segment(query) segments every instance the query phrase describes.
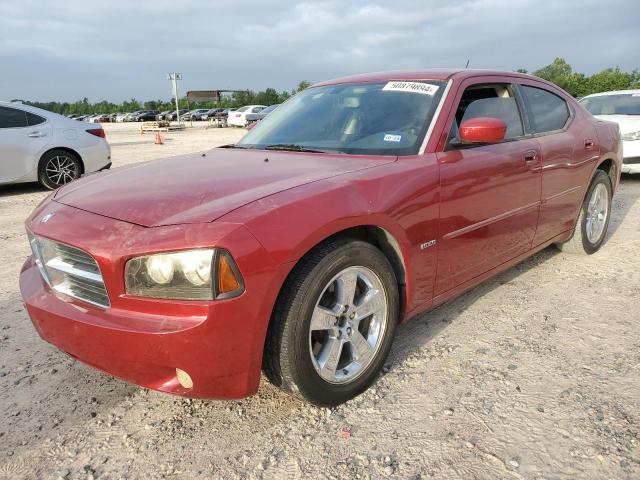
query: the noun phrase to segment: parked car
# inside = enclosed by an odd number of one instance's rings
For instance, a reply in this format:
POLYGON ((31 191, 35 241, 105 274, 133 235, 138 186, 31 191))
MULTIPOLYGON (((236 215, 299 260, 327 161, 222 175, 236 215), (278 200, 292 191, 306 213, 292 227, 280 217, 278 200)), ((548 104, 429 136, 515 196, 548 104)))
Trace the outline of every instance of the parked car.
POLYGON ((268 106, 261 110, 257 113, 250 113, 246 114, 246 121, 247 125, 258 122, 263 119, 280 105, 278 104, 268 106))
POLYGON ((596 119, 561 88, 536 77, 508 72, 461 70, 438 70, 406 73, 376 73, 323 82, 296 94, 236 143, 206 152, 123 168, 66 186, 40 204, 25 222, 33 254, 21 269, 20 286, 27 310, 41 337, 86 364, 149 388, 191 397, 237 399, 257 392, 262 367, 268 379, 290 393, 318 405, 332 406, 353 398, 374 382, 389 352, 397 324, 446 301, 550 245, 585 254, 596 253, 605 240, 614 193, 619 183, 622 150, 618 125, 596 119))
POLYGON ((110 120, 109 115, 105 114, 100 114, 92 117, 91 116, 90 122, 93 123, 102 123, 109 122, 110 120))
POLYGON ((134 117, 134 121, 138 122, 147 121, 155 121, 159 111, 155 110, 148 110, 142 112, 138 114, 134 117))
POLYGON ((258 113, 267 106, 261 105, 250 105, 248 106, 243 106, 232 112, 229 112, 227 119, 227 124, 232 126, 245 127, 247 123, 246 114, 258 113))
POLYGON ((186 121, 196 121, 201 120, 201 116, 206 113, 210 109, 194 109, 187 112, 181 116, 181 120, 186 121))
POLYGON ((622 173, 640 173, 640 90, 633 90, 615 91, 599 93, 587 96, 581 99, 580 103, 597 118, 614 122, 619 125, 622 136, 624 157, 622 163, 622 173))
POLYGON ((125 114, 122 121, 125 122, 130 122, 135 121, 135 118, 140 114, 144 112, 143 110, 140 110, 136 111, 125 114))
MULTIPOLYGON (((174 110, 165 116, 165 119, 171 121, 175 121, 176 119, 176 111, 174 110)), ((190 110, 184 109, 180 109, 178 113, 181 116, 189 111, 190 110)))
POLYGON ((209 120, 215 119, 220 117, 222 113, 226 109, 220 108, 214 108, 216 109, 211 109, 205 112, 201 115, 200 119, 204 121, 209 120))
POLYGON ((127 113, 120 113, 116 115, 116 117, 115 121, 119 123, 122 122, 124 122, 126 117, 131 114, 127 113))
POLYGON ((163 111, 156 115, 156 120, 160 121, 165 120, 166 120, 165 116, 172 112, 169 110, 165 110, 167 111, 163 111))
POLYGON ((37 181, 46 188, 55 189, 79 177, 83 174, 105 169, 110 167, 110 147, 106 140, 104 131, 101 127, 81 122, 41 109, 21 104, 0 102, 0 184, 31 182, 37 181))

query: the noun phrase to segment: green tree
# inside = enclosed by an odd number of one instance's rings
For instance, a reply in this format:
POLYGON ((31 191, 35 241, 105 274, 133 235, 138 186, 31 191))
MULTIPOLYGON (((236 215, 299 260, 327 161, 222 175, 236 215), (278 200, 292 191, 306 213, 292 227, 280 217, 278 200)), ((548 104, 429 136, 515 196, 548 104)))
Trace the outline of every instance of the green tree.
POLYGON ((295 91, 296 91, 296 93, 306 89, 307 88, 311 86, 311 84, 310 82, 306 80, 303 80, 299 82, 295 91))
POLYGON ((618 67, 614 68, 608 68, 589 77, 586 82, 587 90, 591 93, 595 93, 614 90, 619 90, 637 88, 640 84, 640 76, 638 71, 636 70, 630 73, 624 72, 618 67))
POLYGON ((563 58, 557 57, 551 64, 544 67, 533 72, 534 75, 554 83, 573 95, 575 95, 575 91, 577 84, 572 68, 563 58))

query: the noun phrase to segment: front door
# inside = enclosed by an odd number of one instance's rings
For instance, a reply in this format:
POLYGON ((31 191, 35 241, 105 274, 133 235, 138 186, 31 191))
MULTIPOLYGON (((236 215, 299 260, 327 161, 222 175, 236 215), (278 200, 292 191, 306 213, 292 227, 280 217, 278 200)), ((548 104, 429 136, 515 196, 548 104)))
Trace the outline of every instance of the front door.
POLYGON ((442 294, 529 250, 535 233, 539 213, 541 189, 541 156, 537 140, 525 136, 524 118, 514 88, 509 84, 473 84, 463 85, 464 93, 459 93, 459 107, 452 115, 452 129, 444 152, 438 153, 441 203, 436 281, 434 295, 442 294), (500 117, 508 126, 505 141, 498 144, 470 146, 454 146, 459 125, 466 120, 479 117, 500 117))

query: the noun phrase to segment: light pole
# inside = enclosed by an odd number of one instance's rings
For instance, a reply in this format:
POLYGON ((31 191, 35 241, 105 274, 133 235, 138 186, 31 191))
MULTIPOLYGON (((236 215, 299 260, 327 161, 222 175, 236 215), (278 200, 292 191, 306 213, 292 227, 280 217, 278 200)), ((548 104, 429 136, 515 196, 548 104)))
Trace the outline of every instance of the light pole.
POLYGON ((178 99, 179 99, 177 81, 182 79, 182 74, 177 72, 172 72, 167 74, 167 80, 172 80, 173 92, 175 98, 176 110, 176 121, 180 124, 179 108, 179 104, 178 99))

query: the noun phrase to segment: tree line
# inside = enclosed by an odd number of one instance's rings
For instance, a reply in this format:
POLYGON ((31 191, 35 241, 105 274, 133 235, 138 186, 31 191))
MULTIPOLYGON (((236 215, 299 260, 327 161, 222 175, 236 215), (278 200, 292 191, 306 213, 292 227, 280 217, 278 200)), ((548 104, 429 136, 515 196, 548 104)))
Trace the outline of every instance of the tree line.
MULTIPOLYGON (((135 98, 119 103, 110 102, 105 100, 93 103, 86 97, 81 100, 73 102, 41 102, 17 99, 12 101, 20 101, 25 104, 33 106, 64 115, 77 114, 85 115, 92 114, 124 113, 140 110, 175 110, 175 100, 171 98, 166 100, 159 100, 139 101, 135 98)), ((237 108, 248 104, 267 105, 280 104, 293 95, 311 85, 309 81, 300 81, 296 88, 290 91, 283 91, 279 92, 273 88, 267 88, 262 91, 256 91, 250 90, 234 92, 228 96, 223 96, 219 102, 208 101, 200 102, 189 101, 185 96, 179 99, 179 109, 214 108, 237 108)))
MULTIPOLYGON (((617 90, 636 89, 640 88, 640 72, 637 68, 631 72, 622 71, 619 67, 613 68, 608 68, 589 76, 582 73, 574 72, 571 66, 565 59, 558 57, 550 64, 532 72, 531 74, 554 83, 575 97, 582 97, 594 93, 617 90)), ((517 72, 524 73, 529 73, 524 69, 518 69, 517 72)))
MULTIPOLYGON (((556 84, 575 97, 582 97, 589 94, 607 91, 640 88, 640 71, 636 69, 630 72, 625 72, 618 67, 608 68, 589 76, 582 73, 574 72, 571 66, 565 59, 558 57, 550 64, 530 73, 552 82, 556 84)), ((86 97, 81 100, 74 102, 37 102, 22 100, 26 104, 62 114, 93 114, 125 112, 130 112, 138 110, 171 110, 176 108, 174 99, 160 100, 153 100, 141 102, 134 98, 120 103, 115 103, 104 100, 93 104, 86 97)), ((269 105, 281 103, 296 93, 310 86, 310 81, 300 81, 294 90, 278 92, 275 88, 267 88, 262 91, 249 90, 236 92, 229 96, 223 96, 220 102, 188 102, 186 97, 179 98, 179 108, 215 108, 219 106, 225 108, 235 108, 250 104, 269 105)), ((529 73, 526 69, 517 69, 521 73, 529 73)))

